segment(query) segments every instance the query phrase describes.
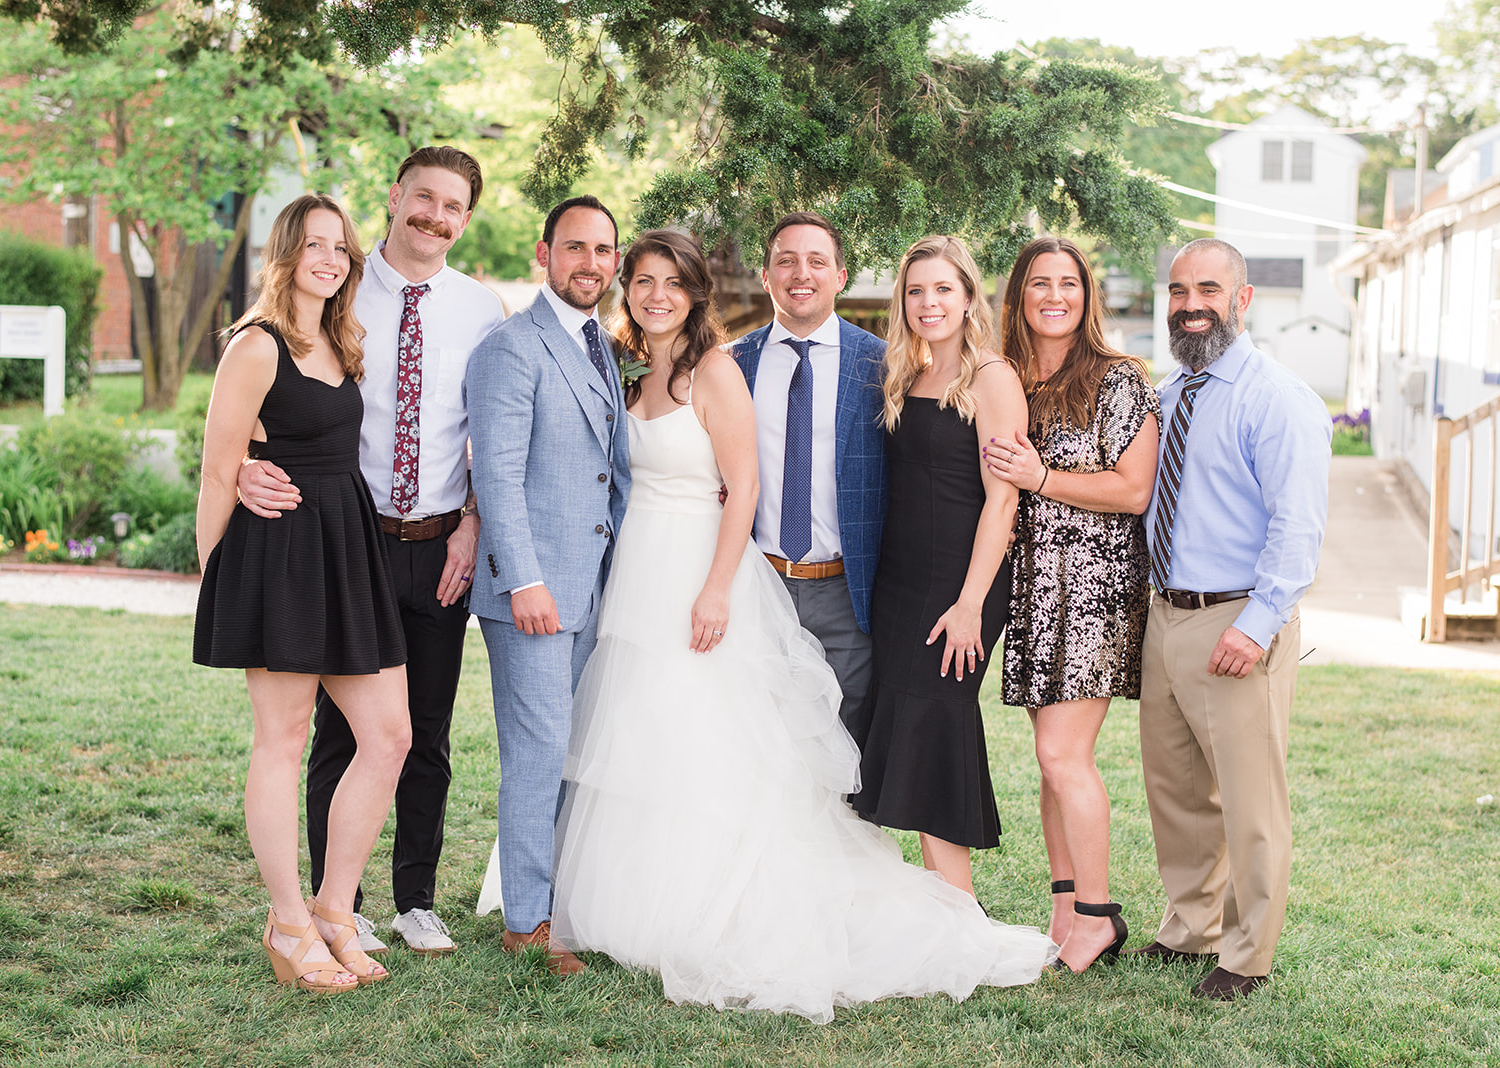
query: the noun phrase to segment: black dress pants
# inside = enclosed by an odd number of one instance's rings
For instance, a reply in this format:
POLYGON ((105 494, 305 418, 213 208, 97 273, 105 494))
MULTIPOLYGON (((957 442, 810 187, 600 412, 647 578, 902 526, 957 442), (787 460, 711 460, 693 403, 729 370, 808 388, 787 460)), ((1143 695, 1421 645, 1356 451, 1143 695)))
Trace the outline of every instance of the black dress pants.
MULTIPOLYGON (((390 563, 408 651, 407 676, 412 739, 395 794, 396 827, 392 863, 393 900, 398 913, 434 907, 436 869, 442 848, 445 811, 451 776, 449 738, 453 706, 459 680, 468 615, 467 595, 444 609, 435 595, 446 560, 446 537, 407 543, 386 533, 390 563)), ((329 809, 334 792, 357 747, 346 719, 334 701, 320 688, 317 696, 307 778, 306 806, 312 889, 317 894, 323 876, 329 809)), ((362 889, 356 892, 354 907, 357 912, 362 905, 362 889)))

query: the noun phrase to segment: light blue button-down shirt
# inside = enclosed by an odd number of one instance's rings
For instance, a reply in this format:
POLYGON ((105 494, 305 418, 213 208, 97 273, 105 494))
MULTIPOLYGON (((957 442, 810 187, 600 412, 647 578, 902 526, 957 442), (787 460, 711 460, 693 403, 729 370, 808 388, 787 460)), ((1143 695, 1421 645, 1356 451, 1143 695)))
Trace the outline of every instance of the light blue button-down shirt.
MULTIPOLYGON (((1243 331, 1229 349, 1207 369, 1211 376, 1197 395, 1185 448, 1185 461, 1173 532, 1169 587, 1200 592, 1253 591, 1233 625, 1266 649, 1314 579, 1326 525, 1332 420, 1323 401, 1302 381, 1254 347, 1249 334, 1243 331)), ((1187 372, 1179 366, 1159 387, 1164 425, 1169 427, 1187 372)), ((1155 494, 1145 519, 1147 532, 1153 532, 1157 504, 1155 494)))

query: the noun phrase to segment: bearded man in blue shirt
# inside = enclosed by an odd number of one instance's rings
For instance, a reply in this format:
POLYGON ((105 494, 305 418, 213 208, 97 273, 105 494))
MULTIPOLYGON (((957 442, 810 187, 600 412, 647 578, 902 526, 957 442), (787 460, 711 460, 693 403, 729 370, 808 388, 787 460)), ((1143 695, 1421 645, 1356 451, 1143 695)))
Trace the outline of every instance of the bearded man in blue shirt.
POLYGON ((1162 441, 1156 488, 1146 517, 1154 590, 1144 648, 1140 724, 1143 770, 1160 872, 1168 901, 1155 941, 1135 953, 1165 960, 1218 960, 1218 966, 1192 990, 1196 996, 1226 1001, 1248 994, 1266 981, 1284 921, 1289 889, 1291 833, 1286 761, 1289 719, 1300 653, 1298 601, 1314 579, 1326 524, 1331 422, 1326 406, 1306 384, 1255 347, 1241 325, 1253 293, 1242 254, 1227 242, 1207 238, 1185 245, 1170 266, 1168 322, 1172 354, 1181 365, 1159 387, 1167 429, 1162 441))

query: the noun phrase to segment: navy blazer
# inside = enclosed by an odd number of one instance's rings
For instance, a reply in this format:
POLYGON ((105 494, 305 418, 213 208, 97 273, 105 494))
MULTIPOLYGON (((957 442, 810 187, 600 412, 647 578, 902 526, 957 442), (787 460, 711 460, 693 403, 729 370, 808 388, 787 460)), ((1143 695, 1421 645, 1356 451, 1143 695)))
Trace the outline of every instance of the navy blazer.
MULTIPOLYGON (((871 592, 878 560, 888 495, 885 432, 879 418, 883 410, 884 342, 839 317, 840 371, 836 403, 835 476, 839 536, 855 618, 860 630, 869 633, 871 592)), ((769 324, 732 343, 731 351, 754 394, 759 360, 770 330, 769 324)))

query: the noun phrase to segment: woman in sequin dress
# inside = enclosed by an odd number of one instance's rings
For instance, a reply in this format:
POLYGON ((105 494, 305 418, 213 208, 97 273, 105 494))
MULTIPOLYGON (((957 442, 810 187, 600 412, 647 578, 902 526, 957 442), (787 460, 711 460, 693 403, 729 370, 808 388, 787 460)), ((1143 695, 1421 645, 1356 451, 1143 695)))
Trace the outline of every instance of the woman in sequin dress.
POLYGON ((1040 814, 1053 882, 1051 937, 1062 946, 1059 964, 1081 972, 1096 959, 1117 957, 1128 931, 1108 893, 1109 799, 1095 762, 1094 746, 1112 696, 1137 698, 1140 691, 1141 649, 1149 599, 1147 542, 1142 519, 1153 489, 1159 434, 1159 403, 1142 363, 1106 347, 1097 285, 1080 250, 1066 239, 1042 237, 1025 247, 1008 280, 1002 315, 1002 351, 1020 375, 1028 395, 1030 434, 996 441, 985 449, 991 472, 1021 489, 1013 572, 1012 615, 1005 641, 1002 690, 1005 703, 1026 707, 1032 721, 1041 776, 1040 814))

